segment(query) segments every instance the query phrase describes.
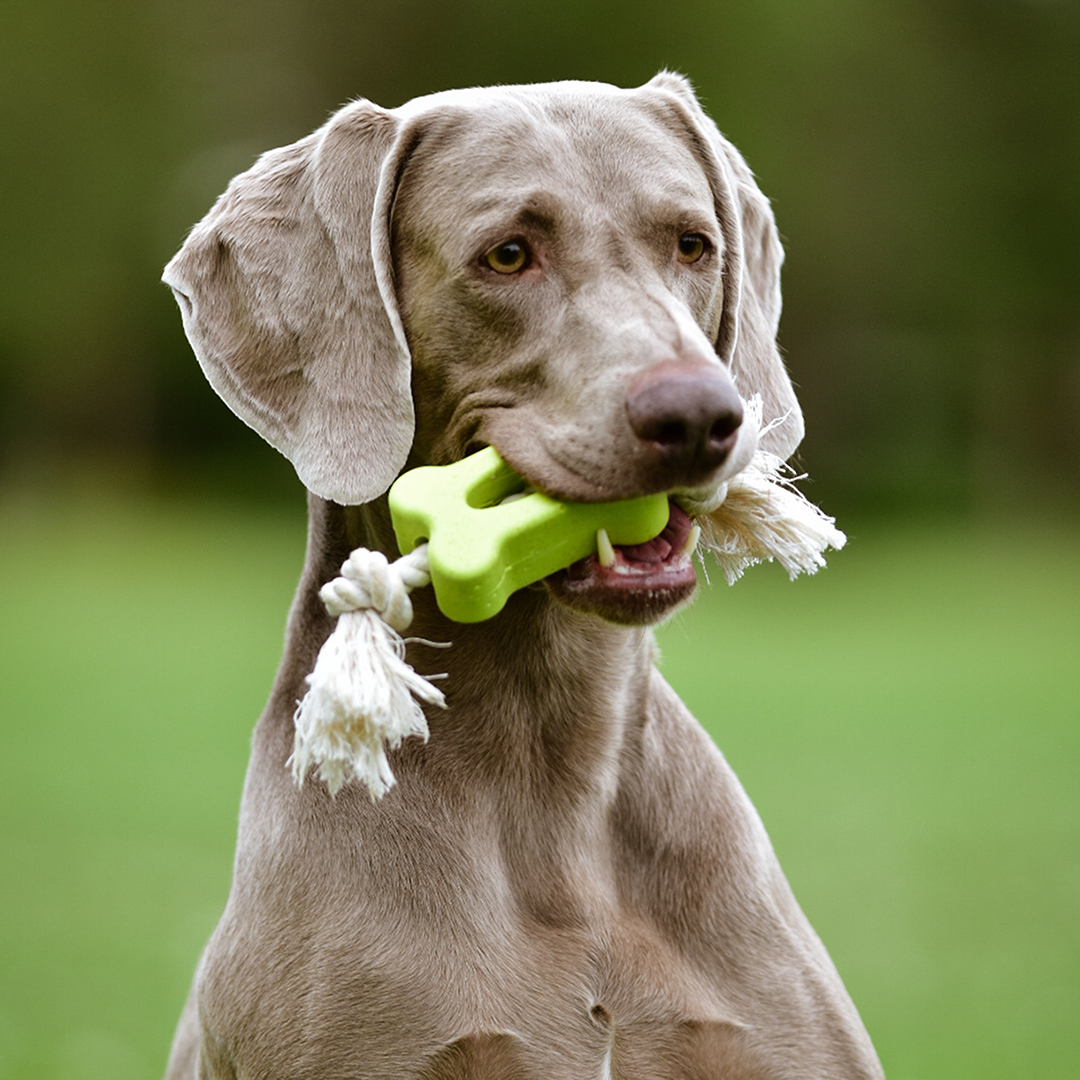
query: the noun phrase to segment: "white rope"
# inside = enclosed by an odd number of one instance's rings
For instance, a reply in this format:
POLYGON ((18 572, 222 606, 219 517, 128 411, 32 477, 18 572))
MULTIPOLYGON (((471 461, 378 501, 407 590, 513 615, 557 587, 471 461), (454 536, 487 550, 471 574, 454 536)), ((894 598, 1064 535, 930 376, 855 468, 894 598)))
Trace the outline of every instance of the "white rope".
POLYGON ((294 777, 300 785, 313 765, 333 795, 352 777, 367 785, 373 799, 381 797, 395 782, 386 754, 408 736, 428 737, 428 727, 420 702, 446 707, 443 693, 404 662, 404 642, 399 634, 412 622, 411 590, 430 583, 426 544, 391 564, 382 553, 361 548, 352 552, 338 577, 320 589, 320 597, 337 624, 321 650, 307 682, 309 687, 295 714, 296 734, 291 762, 294 777))
POLYGON ((727 497, 722 505, 706 517, 701 543, 716 559, 729 585, 733 584, 749 566, 764 561, 778 561, 793 579, 800 573, 812 574, 825 565, 824 551, 828 548, 841 549, 846 542, 846 535, 835 527, 835 520, 825 514, 791 485, 794 478, 783 475, 783 462, 775 456, 759 451, 747 468, 730 481, 727 497))
MULTIPOLYGON (((730 480, 722 502, 702 517, 702 544, 716 559, 729 585, 738 580, 749 566, 764 561, 778 561, 793 579, 800 573, 812 574, 825 565, 824 553, 828 548, 841 549, 848 539, 835 525, 835 519, 826 515, 794 486, 794 482, 805 477, 794 473, 779 456, 758 448, 748 466, 730 480)), ((754 395, 745 402, 750 418, 760 426, 762 407, 761 395, 754 395)), ((779 418, 760 430, 759 437, 784 419, 779 418)))

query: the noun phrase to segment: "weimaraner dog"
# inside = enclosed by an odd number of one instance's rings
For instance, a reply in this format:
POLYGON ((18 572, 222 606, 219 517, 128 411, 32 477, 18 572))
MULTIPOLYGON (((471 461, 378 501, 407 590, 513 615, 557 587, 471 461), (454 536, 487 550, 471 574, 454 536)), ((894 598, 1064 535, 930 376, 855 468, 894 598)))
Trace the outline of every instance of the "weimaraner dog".
POLYGON ((719 134, 682 78, 663 73, 638 90, 575 82, 438 93, 390 111, 358 99, 306 139, 267 154, 234 181, 166 269, 199 362, 227 405, 289 458, 310 492, 309 544, 279 673, 257 730, 243 794, 234 880, 225 911, 200 963, 167 1066, 169 1080, 452 1080, 689 1080, 881 1077, 874 1049, 830 959, 793 898, 759 819, 721 754, 656 671, 650 625, 690 598, 696 579, 686 548, 691 519, 763 442, 786 458, 802 439, 802 417, 776 347, 781 251, 770 209, 738 152, 719 134), (671 496, 670 522, 661 537, 603 562, 592 557, 514 595, 496 618, 464 626, 446 621, 427 588, 414 593, 416 638, 453 644, 442 653, 411 640, 407 657, 419 672, 446 671, 447 708, 429 710, 430 741, 408 740, 391 755, 398 783, 379 801, 352 783, 333 796, 314 775, 298 788, 289 772, 296 704, 332 623, 316 593, 359 545, 398 556, 384 493, 405 466, 449 463, 490 444, 534 486, 564 501, 602 501, 663 492, 671 496), (764 424, 744 420, 743 399, 763 396, 764 424))

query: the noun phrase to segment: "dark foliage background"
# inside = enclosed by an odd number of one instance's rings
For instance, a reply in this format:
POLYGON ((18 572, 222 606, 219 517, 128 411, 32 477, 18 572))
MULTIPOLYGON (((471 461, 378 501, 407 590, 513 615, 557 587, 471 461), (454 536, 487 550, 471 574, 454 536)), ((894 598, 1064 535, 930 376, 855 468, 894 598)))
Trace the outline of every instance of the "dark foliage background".
POLYGON ((724 131, 741 147, 771 198, 788 248, 782 340, 809 418, 802 462, 817 480, 812 493, 837 514, 857 508, 986 510, 1074 502, 1080 478, 1080 199, 1080 7, 1072 0, 669 0, 561 0, 544 4, 498 0, 292 0, 168 3, 163 0, 12 0, 0 40, 0 236, 0 476, 21 486, 71 480, 95 471, 141 484, 202 483, 258 491, 294 490, 290 471, 215 401, 190 354, 159 270, 230 178, 262 150, 303 136, 346 99, 362 94, 390 107, 418 94, 454 85, 580 77, 637 85, 665 65, 689 74, 724 131))

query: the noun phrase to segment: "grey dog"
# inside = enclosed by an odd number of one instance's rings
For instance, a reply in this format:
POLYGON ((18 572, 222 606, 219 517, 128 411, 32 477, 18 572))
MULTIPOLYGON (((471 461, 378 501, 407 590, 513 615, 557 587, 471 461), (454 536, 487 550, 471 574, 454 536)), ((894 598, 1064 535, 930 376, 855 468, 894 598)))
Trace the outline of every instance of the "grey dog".
POLYGON ((234 181, 165 270, 202 369, 231 408, 290 459, 310 493, 309 546, 277 679, 256 731, 242 802, 234 879, 226 910, 200 962, 167 1069, 170 1080, 388 1078, 527 1080, 881 1077, 872 1044, 827 954, 792 896, 758 817, 723 757, 656 670, 650 625, 690 598, 696 579, 687 549, 692 519, 761 445, 786 459, 802 438, 802 416, 776 346, 781 251, 770 208, 741 157, 706 116, 684 79, 665 73, 633 91, 584 82, 443 92, 390 111, 358 99, 306 139, 267 154, 234 181), (447 670, 447 709, 429 712, 430 741, 409 740, 392 754, 398 784, 378 802, 354 783, 332 797, 315 777, 298 789, 289 773, 294 708, 332 623, 316 594, 355 546, 397 555, 384 493, 403 467, 448 463, 490 444, 534 486, 562 500, 598 501, 667 492, 671 519, 657 541, 616 551, 613 565, 589 558, 518 594, 488 623, 448 624, 425 589, 414 595, 416 638, 454 643, 445 654, 413 641, 408 658, 420 671, 447 670), (761 394, 765 424, 746 422, 743 400, 761 394))

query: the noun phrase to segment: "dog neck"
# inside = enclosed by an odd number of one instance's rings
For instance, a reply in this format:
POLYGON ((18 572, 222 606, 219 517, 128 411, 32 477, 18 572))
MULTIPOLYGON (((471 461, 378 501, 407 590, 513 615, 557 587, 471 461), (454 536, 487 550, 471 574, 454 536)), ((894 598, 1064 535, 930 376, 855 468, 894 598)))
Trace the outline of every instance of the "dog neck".
MULTIPOLYGON (((443 673, 447 709, 427 709, 431 737, 427 745, 411 739, 395 754, 393 766, 400 783, 416 772, 452 768, 455 759, 475 777, 479 762, 495 788, 505 791, 521 785, 544 785, 547 799, 558 789, 573 800, 611 797, 617 758, 628 727, 643 722, 654 647, 651 634, 646 628, 617 626, 560 606, 540 583, 513 595, 502 612, 492 619, 471 625, 451 622, 438 609, 430 587, 413 591, 414 619, 408 630, 407 660, 421 674, 443 673), (433 648, 428 642, 449 643, 449 648, 433 648)), ((385 499, 347 508, 310 495, 308 546, 304 570, 290 616, 285 653, 275 689, 276 716, 291 716, 319 650, 334 626, 317 595, 321 586, 336 576, 349 553, 359 546, 382 551, 390 560, 399 556, 385 499)))

